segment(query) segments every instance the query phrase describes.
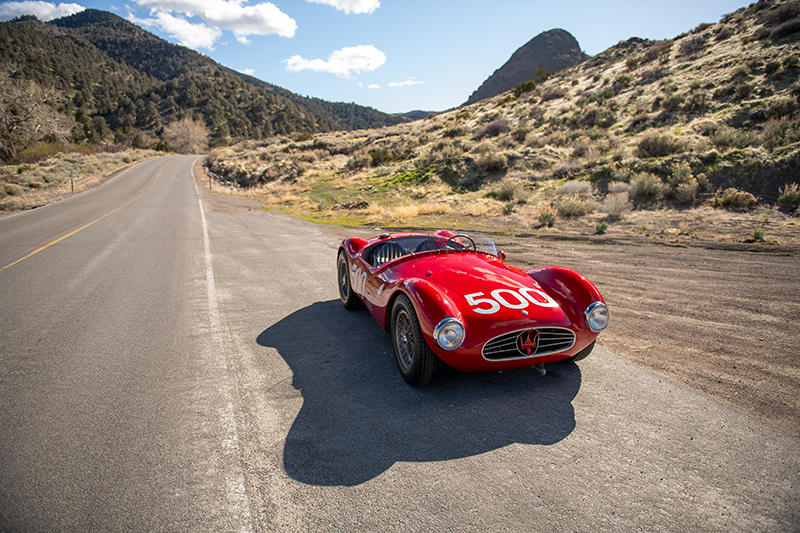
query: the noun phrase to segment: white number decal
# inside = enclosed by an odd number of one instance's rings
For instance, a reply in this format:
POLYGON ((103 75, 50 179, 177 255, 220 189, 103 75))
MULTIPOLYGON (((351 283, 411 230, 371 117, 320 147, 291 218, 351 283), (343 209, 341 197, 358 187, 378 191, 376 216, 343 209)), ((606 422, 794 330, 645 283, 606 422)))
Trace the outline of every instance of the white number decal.
POLYGON ((476 306, 482 303, 487 303, 491 306, 487 309, 478 307, 473 307, 473 309, 476 313, 485 314, 492 314, 496 312, 500 309, 500 305, 496 301, 486 298, 476 298, 477 296, 481 296, 484 294, 481 292, 465 295, 468 303, 473 306, 476 306))
POLYGON ((532 303, 544 307, 558 307, 557 303, 545 293, 539 290, 530 288, 522 288, 518 291, 527 298, 532 303))
POLYGON ((354 291, 359 294, 363 295, 365 291, 366 285, 367 273, 354 265, 352 271, 352 277, 351 284, 354 291))
POLYGON ((471 305, 474 312, 481 314, 493 314, 500 310, 502 306, 512 309, 522 309, 526 308, 531 304, 537 305, 543 307, 558 307, 557 303, 545 293, 536 289, 528 288, 522 288, 516 291, 511 289, 503 288, 492 290, 491 295, 494 299, 483 297, 483 292, 473 293, 465 296, 467 302, 471 305), (507 298, 509 297, 515 301, 510 302, 507 298), (478 307, 481 305, 486 305, 489 307, 478 307))

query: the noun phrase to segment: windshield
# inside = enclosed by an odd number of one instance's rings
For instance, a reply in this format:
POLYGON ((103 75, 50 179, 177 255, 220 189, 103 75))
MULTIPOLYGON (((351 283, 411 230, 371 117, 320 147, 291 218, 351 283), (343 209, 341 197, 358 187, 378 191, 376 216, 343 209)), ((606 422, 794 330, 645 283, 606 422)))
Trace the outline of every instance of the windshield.
POLYGON ((371 264, 379 267, 392 260, 411 254, 432 251, 446 251, 475 250, 497 256, 498 252, 492 239, 485 235, 476 233, 457 233, 449 232, 437 232, 431 235, 414 235, 400 236, 377 243, 364 254, 364 259, 371 264))

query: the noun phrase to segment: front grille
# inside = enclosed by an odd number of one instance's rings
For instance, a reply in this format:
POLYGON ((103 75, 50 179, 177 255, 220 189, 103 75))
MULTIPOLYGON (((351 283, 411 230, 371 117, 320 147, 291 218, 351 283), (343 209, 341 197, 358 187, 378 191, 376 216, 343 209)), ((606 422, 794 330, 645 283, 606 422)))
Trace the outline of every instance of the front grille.
POLYGON ((572 347, 575 341, 575 333, 565 328, 546 327, 544 328, 534 328, 519 330, 501 335, 492 339, 485 344, 482 351, 483 357, 488 360, 500 360, 549 355, 566 350, 572 347))

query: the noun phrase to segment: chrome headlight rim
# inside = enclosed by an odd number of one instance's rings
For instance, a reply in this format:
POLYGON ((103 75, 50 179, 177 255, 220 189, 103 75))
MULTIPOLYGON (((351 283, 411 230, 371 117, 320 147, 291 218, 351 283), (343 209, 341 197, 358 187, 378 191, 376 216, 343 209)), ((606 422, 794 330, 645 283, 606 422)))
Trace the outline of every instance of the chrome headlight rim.
POLYGON ((597 301, 588 306, 585 311, 585 315, 587 327, 593 332, 600 332, 606 329, 610 321, 610 313, 607 306, 602 302, 597 301), (596 323, 596 314, 603 313, 605 314, 605 322, 600 327, 596 323))
POLYGON ((463 324, 458 319, 451 317, 447 317, 443 319, 435 326, 433 334, 434 340, 437 346, 443 350, 450 351, 457 349, 463 344, 465 337, 465 329, 463 324), (444 334, 448 331, 452 331, 455 326, 456 332, 456 336, 457 342, 453 343, 449 345, 440 340, 440 336, 444 334))

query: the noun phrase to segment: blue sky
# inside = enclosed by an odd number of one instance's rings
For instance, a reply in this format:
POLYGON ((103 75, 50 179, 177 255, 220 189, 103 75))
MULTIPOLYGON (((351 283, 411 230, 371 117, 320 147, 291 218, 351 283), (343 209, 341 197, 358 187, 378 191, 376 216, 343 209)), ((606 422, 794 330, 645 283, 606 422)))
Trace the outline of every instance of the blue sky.
POLYGON ((460 105, 494 70, 502 65, 516 49, 542 31, 560 27, 575 35, 583 50, 592 56, 631 36, 654 39, 671 38, 704 22, 716 22, 724 15, 750 3, 741 0, 599 1, 477 0, 247 0, 78 0, 62 3, 28 0, 0 3, 0 21, 28 11, 45 20, 89 7, 111 11, 174 43, 185 44, 227 66, 304 95, 371 106, 386 112, 400 112, 418 109, 437 111, 460 105))

